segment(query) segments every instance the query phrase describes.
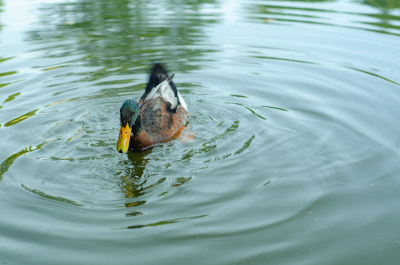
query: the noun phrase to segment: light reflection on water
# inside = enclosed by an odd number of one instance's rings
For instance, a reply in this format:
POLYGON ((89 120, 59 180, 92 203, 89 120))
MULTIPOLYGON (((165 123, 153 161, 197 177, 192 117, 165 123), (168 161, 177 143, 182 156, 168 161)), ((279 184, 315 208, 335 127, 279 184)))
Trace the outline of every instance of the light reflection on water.
POLYGON ((163 1, 155 3, 128 1, 0 1, 0 140, 0 206, 1 220, 0 263, 19 264, 54 264, 54 255, 64 264, 131 264, 133 259, 142 264, 230 264, 234 263, 257 264, 269 262, 275 264, 363 264, 379 260, 386 264, 395 264, 399 257, 398 211, 399 131, 396 121, 400 101, 398 70, 399 6, 393 1, 238 1, 163 1), (128 97, 140 98, 151 62, 162 61, 175 76, 176 83, 189 106, 190 118, 187 132, 191 137, 176 140, 139 153, 118 154, 115 149, 119 123, 118 114, 121 103, 128 97), (28 23, 22 27, 15 17, 28 23))

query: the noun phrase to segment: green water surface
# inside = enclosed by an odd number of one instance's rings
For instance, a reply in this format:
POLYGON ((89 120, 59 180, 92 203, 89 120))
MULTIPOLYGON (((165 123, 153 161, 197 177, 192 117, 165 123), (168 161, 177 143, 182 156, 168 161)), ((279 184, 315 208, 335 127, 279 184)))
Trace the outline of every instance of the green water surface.
POLYGON ((0 264, 264 264, 329 265, 400 264, 400 31, 400 0, 271 1, 185 0, 140 1, 128 0, 0 0, 0 264), (189 107, 190 117, 186 137, 138 153, 118 154, 116 148, 119 126, 119 109, 125 98, 140 98, 144 90, 149 70, 153 62, 162 62, 175 75, 174 81, 189 107))

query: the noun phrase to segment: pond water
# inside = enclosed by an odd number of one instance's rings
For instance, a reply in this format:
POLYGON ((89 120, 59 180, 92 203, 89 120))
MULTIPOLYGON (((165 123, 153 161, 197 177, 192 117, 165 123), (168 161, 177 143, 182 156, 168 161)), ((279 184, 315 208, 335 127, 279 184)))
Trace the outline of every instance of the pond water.
POLYGON ((181 1, 85 0, 0 0, 0 264, 351 264, 400 264, 400 124, 400 2, 395 0, 230 1, 226 0, 181 1), (119 127, 119 108, 125 99, 141 97, 153 62, 162 62, 175 75, 174 80, 189 106, 190 118, 186 133, 193 135, 193 139, 179 139, 139 153, 118 154, 116 149, 119 127))

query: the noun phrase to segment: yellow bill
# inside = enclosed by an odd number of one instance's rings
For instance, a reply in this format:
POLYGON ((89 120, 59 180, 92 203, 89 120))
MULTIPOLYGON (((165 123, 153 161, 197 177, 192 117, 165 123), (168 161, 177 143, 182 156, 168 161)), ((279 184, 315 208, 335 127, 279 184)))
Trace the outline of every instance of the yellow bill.
POLYGON ((128 122, 124 128, 121 124, 121 126, 119 134, 119 136, 117 144, 117 151, 121 153, 125 153, 128 151, 131 133, 131 129, 129 127, 128 122))

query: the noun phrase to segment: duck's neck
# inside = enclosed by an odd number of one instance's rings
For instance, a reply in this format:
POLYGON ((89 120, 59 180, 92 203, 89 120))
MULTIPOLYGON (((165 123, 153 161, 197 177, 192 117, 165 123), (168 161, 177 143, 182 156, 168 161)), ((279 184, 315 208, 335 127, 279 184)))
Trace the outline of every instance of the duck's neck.
POLYGON ((133 126, 132 133, 134 137, 138 136, 143 129, 142 127, 141 118, 139 114, 133 126))

